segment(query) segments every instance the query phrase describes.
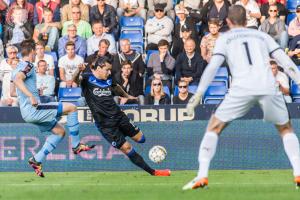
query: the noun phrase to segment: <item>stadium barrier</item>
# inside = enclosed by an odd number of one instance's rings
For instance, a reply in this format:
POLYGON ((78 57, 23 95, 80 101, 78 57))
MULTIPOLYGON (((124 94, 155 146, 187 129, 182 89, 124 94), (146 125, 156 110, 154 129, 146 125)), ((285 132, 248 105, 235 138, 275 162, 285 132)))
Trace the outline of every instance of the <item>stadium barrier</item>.
MULTIPOLYGON (((147 106, 138 108, 130 107, 125 107, 124 110, 131 119, 135 119, 135 124, 141 128, 146 136, 146 144, 141 144, 133 143, 137 151, 141 153, 152 166, 156 168, 169 168, 173 170, 181 170, 198 169, 198 164, 197 160, 199 145, 205 129, 210 113, 214 110, 214 106, 208 105, 197 107, 195 116, 191 118, 187 116, 184 107, 173 106, 155 107, 147 106), (167 159, 160 164, 150 163, 148 156, 148 151, 154 145, 163 145, 168 151, 167 159)), ((212 169, 286 169, 290 168, 289 162, 284 152, 281 139, 276 130, 272 124, 262 122, 262 114, 259 108, 253 108, 247 116, 230 124, 225 130, 220 138, 216 155, 212 163, 212 169)), ((83 142, 94 143, 97 145, 94 151, 81 153, 79 156, 72 154, 70 139, 67 134, 63 141, 52 154, 49 154, 44 167, 45 171, 107 171, 138 170, 122 153, 109 145, 100 134, 91 121, 90 112, 86 107, 79 110, 80 116, 80 133, 83 142)), ((33 154, 38 151, 43 144, 48 133, 41 134, 36 126, 22 122, 18 108, 0 108, 0 158, 0 167, 1 171, 31 171, 27 164, 27 159, 33 154)), ((299 104, 290 104, 289 108, 296 133, 300 137, 299 104)))

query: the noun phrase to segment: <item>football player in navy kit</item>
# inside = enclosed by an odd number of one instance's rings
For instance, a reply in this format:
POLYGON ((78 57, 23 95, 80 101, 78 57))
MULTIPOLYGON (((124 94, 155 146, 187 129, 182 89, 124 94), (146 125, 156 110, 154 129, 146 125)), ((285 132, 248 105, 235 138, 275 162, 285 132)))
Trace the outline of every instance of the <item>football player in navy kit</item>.
POLYGON ((130 99, 134 99, 136 98, 129 95, 117 84, 111 79, 111 72, 112 66, 106 59, 100 58, 90 68, 91 73, 80 73, 85 70, 81 68, 75 73, 74 80, 80 84, 82 88, 83 94, 94 118, 96 126, 106 140, 114 147, 121 150, 125 154, 126 154, 131 161, 133 163, 153 176, 170 176, 171 173, 169 169, 159 170, 152 169, 136 151, 130 143, 125 138, 129 137, 136 142, 141 143, 145 143, 145 137, 139 128, 131 123, 129 119, 116 103, 113 99, 114 95, 122 96, 130 99))

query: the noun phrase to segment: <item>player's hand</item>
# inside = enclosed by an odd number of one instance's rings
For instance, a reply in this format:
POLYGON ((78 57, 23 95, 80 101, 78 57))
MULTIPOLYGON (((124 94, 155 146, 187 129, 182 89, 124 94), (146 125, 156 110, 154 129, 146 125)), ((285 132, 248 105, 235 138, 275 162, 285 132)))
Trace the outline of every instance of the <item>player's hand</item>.
POLYGON ((35 107, 38 105, 38 101, 36 100, 34 96, 30 96, 29 99, 30 97, 31 105, 35 107))
POLYGON ((188 115, 189 116, 193 116, 194 114, 194 110, 197 105, 199 105, 201 99, 201 95, 196 93, 196 94, 193 95, 189 101, 186 107, 188 115))
POLYGON ((128 94, 128 99, 133 100, 135 100, 139 98, 129 95, 128 94))

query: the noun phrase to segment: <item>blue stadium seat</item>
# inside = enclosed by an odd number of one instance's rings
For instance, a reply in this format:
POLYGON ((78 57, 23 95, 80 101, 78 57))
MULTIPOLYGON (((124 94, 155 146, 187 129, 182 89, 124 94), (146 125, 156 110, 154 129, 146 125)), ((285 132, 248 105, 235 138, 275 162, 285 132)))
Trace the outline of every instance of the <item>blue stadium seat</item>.
POLYGON ((159 52, 158 50, 148 50, 146 56, 145 62, 146 66, 152 53, 159 52))
POLYGON ((197 90, 198 86, 199 85, 189 85, 188 87, 188 91, 191 93, 195 94, 197 90))
POLYGON ((290 90, 293 101, 293 102, 297 99, 299 102, 300 96, 300 89, 297 84, 293 83, 292 85, 291 83, 291 89, 290 90))
POLYGON ((296 17, 296 13, 294 12, 289 12, 287 16, 286 22, 287 20, 287 24, 288 26, 290 22, 296 17))
POLYGON ((211 103, 212 101, 210 100, 219 100, 221 101, 224 97, 227 91, 228 90, 226 86, 222 85, 224 86, 218 86, 213 85, 209 86, 203 98, 203 103, 205 104, 210 101, 211 103))
POLYGON ((122 16, 120 20, 121 34, 124 32, 128 33, 132 31, 137 31, 141 33, 143 36, 144 26, 144 22, 143 18, 139 17, 126 17, 122 16))
POLYGON ((80 87, 76 87, 78 88, 59 88, 58 95, 58 97, 59 101, 74 102, 78 101, 81 97, 81 93, 82 91, 80 87))
POLYGON ((204 104, 220 104, 221 103, 223 99, 206 99, 204 102, 204 104))
POLYGON ((131 43, 131 46, 137 48, 135 47, 140 47, 138 48, 142 49, 142 53, 144 50, 144 46, 143 35, 139 33, 122 33, 120 37, 120 39, 129 39, 131 43))
POLYGON ((227 68, 225 67, 220 67, 217 72, 214 78, 213 82, 222 82, 228 87, 229 78, 229 74, 227 68))
POLYGON ((178 96, 179 92, 179 89, 177 85, 176 85, 174 89, 174 93, 173 91, 174 96, 178 96))
POLYGON ((299 5, 300 4, 300 0, 287 0, 286 4, 286 8, 290 11, 295 11, 295 10, 298 4, 299 5))

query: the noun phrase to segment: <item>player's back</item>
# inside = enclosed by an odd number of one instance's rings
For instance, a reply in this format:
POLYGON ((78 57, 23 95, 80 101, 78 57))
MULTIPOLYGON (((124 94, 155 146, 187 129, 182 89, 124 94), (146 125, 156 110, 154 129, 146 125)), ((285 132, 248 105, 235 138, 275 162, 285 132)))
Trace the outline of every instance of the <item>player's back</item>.
POLYGON ((244 95, 258 95, 275 94, 276 90, 275 79, 272 73, 270 65, 270 53, 279 47, 277 43, 268 35, 259 31, 253 29, 241 28, 235 28, 221 36, 218 41, 214 50, 214 54, 220 54, 224 55, 231 71, 232 79, 231 89, 229 90, 235 91, 239 94, 244 95))

